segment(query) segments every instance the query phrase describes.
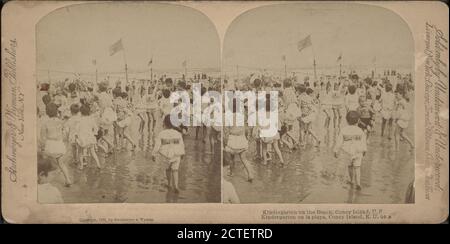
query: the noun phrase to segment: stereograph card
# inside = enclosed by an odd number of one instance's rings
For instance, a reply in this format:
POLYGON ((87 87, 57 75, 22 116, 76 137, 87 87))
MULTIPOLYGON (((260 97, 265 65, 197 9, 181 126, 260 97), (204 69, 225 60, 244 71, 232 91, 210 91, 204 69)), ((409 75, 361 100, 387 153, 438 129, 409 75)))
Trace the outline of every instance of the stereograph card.
POLYGON ((9 1, 2 8, 2 213, 6 221, 12 223, 441 223, 448 215, 448 7, 440 2, 323 2, 243 1, 155 2, 9 1))

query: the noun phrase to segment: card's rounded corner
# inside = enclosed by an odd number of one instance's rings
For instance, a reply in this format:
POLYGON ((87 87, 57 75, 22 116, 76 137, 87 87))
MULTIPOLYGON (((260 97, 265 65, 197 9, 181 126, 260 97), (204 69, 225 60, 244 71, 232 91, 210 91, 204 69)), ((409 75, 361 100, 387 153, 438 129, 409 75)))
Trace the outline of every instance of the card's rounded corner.
POLYGON ((449 13, 449 7, 447 3, 443 1, 433 1, 429 4, 434 4, 438 6, 438 8, 442 8, 446 10, 447 14, 449 13))
POLYGON ((4 207, 6 206, 4 202, 5 201, 2 201, 1 214, 2 221, 8 224, 23 224, 26 223, 22 220, 18 219, 16 219, 13 213, 14 209, 8 208, 10 207, 4 207))
POLYGON ((449 209, 447 204, 447 208, 445 210, 440 213, 438 213, 442 215, 438 215, 436 219, 434 219, 431 221, 429 221, 433 224, 442 224, 446 222, 448 222, 449 213, 449 209))
MULTIPOLYGON (((1 8, 0 13, 1 11, 1 19, 4 20, 6 11, 8 10, 6 9, 10 9, 12 7, 7 7, 11 5, 13 6, 17 5, 14 3, 17 1, 7 1, 7 2, 3 4, 0 8, 1 8)), ((12 10, 10 10, 7 11, 11 11, 12 10)))

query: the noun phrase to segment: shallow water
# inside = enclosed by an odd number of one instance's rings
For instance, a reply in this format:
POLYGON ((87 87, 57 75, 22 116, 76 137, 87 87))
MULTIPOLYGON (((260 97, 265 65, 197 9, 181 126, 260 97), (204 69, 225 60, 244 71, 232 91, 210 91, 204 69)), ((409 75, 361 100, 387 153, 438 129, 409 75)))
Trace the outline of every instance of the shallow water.
MULTIPOLYGON (((220 191, 220 150, 214 154, 210 150, 209 142, 204 143, 199 140, 195 140, 195 128, 189 128, 189 134, 185 139, 186 154, 180 165, 179 174, 179 181, 180 193, 176 194, 166 188, 167 182, 165 172, 167 165, 163 162, 151 160, 151 143, 147 131, 142 135, 138 133, 138 118, 134 116, 130 132, 138 146, 134 152, 128 149, 117 152, 106 158, 99 153, 102 169, 97 170, 93 161, 84 170, 78 170, 72 162, 70 152, 62 158, 68 162, 70 173, 75 183, 69 188, 63 186, 64 179, 58 169, 53 171, 51 183, 61 191, 65 203, 96 203, 100 202, 111 203, 161 203, 172 202, 183 203, 220 202, 221 198, 220 191)), ((157 126, 156 131, 160 131, 161 127, 157 126)))
MULTIPOLYGON (((409 147, 405 142, 401 142, 400 151, 394 151, 393 147, 394 141, 386 137, 381 138, 380 133, 381 129, 380 118, 377 118, 374 128, 375 132, 370 136, 368 144, 368 151, 362 162, 361 171, 361 179, 362 191, 357 191, 345 182, 348 180, 347 163, 341 158, 334 158, 333 148, 335 133, 333 128, 329 128, 330 142, 328 143, 323 139, 326 133, 324 129, 318 129, 323 123, 323 117, 319 116, 313 128, 322 140, 319 148, 310 145, 291 153, 282 150, 283 157, 288 164, 284 169, 277 166, 279 161, 275 153, 271 154, 274 161, 265 166, 254 160, 256 154, 255 143, 250 142, 250 148, 247 152, 247 158, 251 160, 256 173, 253 183, 246 182, 247 176, 242 165, 238 160, 231 181, 235 187, 239 197, 242 203, 383 203, 387 204, 404 203, 406 191, 409 183, 414 180, 414 152, 410 152, 409 147)), ((414 123, 411 122, 406 134, 413 140, 414 123)))

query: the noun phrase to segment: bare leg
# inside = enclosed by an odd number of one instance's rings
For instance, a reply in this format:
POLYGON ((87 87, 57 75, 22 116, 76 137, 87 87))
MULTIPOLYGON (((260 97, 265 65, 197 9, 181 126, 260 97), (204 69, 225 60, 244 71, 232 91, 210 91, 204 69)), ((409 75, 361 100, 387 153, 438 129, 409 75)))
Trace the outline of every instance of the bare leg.
POLYGON ((118 145, 118 131, 116 123, 114 122, 113 128, 114 132, 114 145, 117 149, 118 145))
POLYGON ((287 146, 289 149, 290 150, 294 149, 293 148, 293 143, 290 142, 288 138, 290 137, 286 134, 287 135, 284 135, 281 139, 282 143, 286 145, 287 145, 287 146))
POLYGON ((360 168, 358 165, 357 167, 353 167, 355 177, 355 181, 357 190, 361 190, 361 185, 360 181, 361 173, 360 168))
POLYGON ((343 114, 342 116, 341 110, 338 110, 338 120, 337 127, 338 125, 338 130, 339 132, 341 128, 342 118, 343 114))
POLYGON ((406 134, 404 130, 405 129, 400 129, 400 136, 407 141, 410 146, 410 149, 413 150, 414 146, 413 142, 412 141, 406 134))
POLYGON ((122 149, 123 145, 123 132, 122 127, 121 129, 118 125, 117 128, 118 129, 116 129, 118 137, 118 144, 117 142, 118 146, 117 144, 118 149, 122 149))
POLYGON ((99 141, 98 139, 97 145, 100 149, 101 148, 104 153, 107 153, 107 148, 104 146, 103 141, 101 138, 99 141))
POLYGON ((168 188, 170 189, 172 187, 171 182, 172 184, 171 178, 172 180, 172 173, 169 165, 169 168, 166 169, 166 178, 168 182, 168 188))
POLYGON ((247 139, 248 140, 249 140, 252 134, 252 130, 250 126, 249 128, 248 125, 245 129, 245 136, 247 139))
POLYGON ((156 120, 157 116, 156 109, 151 112, 152 118, 152 133, 154 133, 156 124, 156 120))
POLYGON ((294 148, 296 148, 300 142, 299 140, 300 128, 296 126, 300 124, 296 123, 294 123, 294 124, 291 129, 287 132, 287 135, 293 140, 294 148))
POLYGON ((123 130, 123 137, 127 140, 132 144, 132 151, 134 151, 134 150, 136 146, 136 145, 135 143, 125 130, 125 128, 123 128, 124 132, 123 130))
POLYGON ((365 131, 366 133, 366 142, 368 140, 371 132, 371 127, 369 126, 368 125, 365 131))
POLYGON ((397 128, 394 133, 394 150, 397 150, 395 151, 399 150, 400 138, 400 132, 397 128))
POLYGON ((386 123, 387 122, 386 119, 382 118, 381 131, 381 135, 383 138, 384 134, 386 123))
POLYGON ((241 160, 244 165, 245 168, 247 172, 248 177, 248 181, 251 182, 253 181, 253 170, 250 162, 246 159, 245 152, 241 152, 240 155, 241 160))
POLYGON ((82 147, 80 151, 82 152, 79 155, 79 169, 82 170, 85 163, 84 162, 85 156, 83 156, 87 153, 85 153, 85 149, 83 148, 82 147))
POLYGON ((267 143, 266 146, 267 161, 268 160, 272 160, 272 158, 271 154, 273 151, 272 145, 271 143, 267 143))
POLYGON ((150 112, 146 112, 147 116, 147 127, 149 135, 150 135, 150 134, 152 130, 151 131, 152 126, 151 123, 153 119, 151 114, 150 112))
POLYGON ((261 156, 261 140, 257 138, 255 141, 256 141, 256 150, 257 158, 261 158, 262 154, 261 156))
POLYGON ((158 119, 158 115, 157 110, 154 110, 152 113, 152 119, 153 117, 152 122, 152 145, 155 145, 155 140, 156 136, 155 134, 155 130, 157 123, 157 122, 161 121, 159 120, 158 119))
POLYGON ((280 162, 284 165, 285 163, 281 152, 279 148, 278 141, 277 139, 274 143, 273 141, 273 147, 276 153, 280 160, 280 162))
POLYGON ((330 122, 330 116, 324 109, 325 117, 326 115, 324 123, 324 128, 327 130, 329 126, 330 122))
POLYGON ((333 128, 336 129, 338 114, 337 110, 334 108, 332 109, 333 113, 333 128))
POLYGON ((263 165, 267 165, 267 144, 263 142, 262 143, 262 157, 263 161, 262 163, 263 165))
POLYGON ((178 185, 178 170, 171 170, 173 182, 173 187, 175 192, 178 193, 179 190, 178 185))
POLYGON ((78 159, 78 148, 77 144, 74 144, 73 142, 72 147, 72 156, 75 163, 77 163, 78 159))
POLYGON ((195 136, 195 140, 198 140, 198 136, 200 128, 198 125, 196 128, 195 136))
POLYGON ((329 138, 329 130, 330 120, 330 116, 325 111, 326 117, 324 123, 324 127, 325 133, 322 135, 324 136, 323 139, 327 142, 329 138))
POLYGON ((68 170, 66 165, 61 159, 61 157, 57 157, 59 158, 56 158, 57 163, 63 174, 65 179, 65 182, 66 186, 70 186, 72 183, 71 179, 70 181, 68 170))
POLYGON ((118 145, 121 150, 124 146, 124 143, 123 128, 117 127, 118 133, 118 145))
POLYGON ((307 134, 311 135, 311 136, 316 142, 318 147, 320 145, 320 141, 313 131, 312 132, 312 127, 311 123, 309 123, 306 125, 307 129, 307 134))
POLYGON ((143 113, 138 113, 139 118, 140 118, 139 133, 143 134, 145 126, 145 120, 142 114, 143 113))
POLYGON ((125 132, 125 127, 123 128, 121 128, 121 133, 120 131, 121 137, 121 144, 122 148, 126 148, 127 144, 126 145, 125 132))
POLYGON ((304 132, 304 125, 299 119, 299 129, 300 127, 299 140, 301 146, 307 145, 306 144, 306 134, 304 132))
POLYGON ((333 121, 335 132, 340 131, 342 115, 341 114, 340 108, 333 108, 334 117, 333 121))
POLYGON ((203 143, 206 143, 207 131, 207 127, 204 125, 202 125, 202 139, 203 143))
POLYGON ((208 129, 210 130, 209 134, 209 138, 208 136, 209 140, 210 148, 211 152, 214 152, 214 147, 215 141, 214 134, 216 133, 213 133, 213 128, 211 127, 208 129))
POLYGON ((229 176, 232 176, 234 171, 235 163, 235 156, 230 153, 226 152, 226 155, 229 157, 230 161, 229 172, 229 176))
POLYGON ((105 139, 107 138, 103 136, 102 139, 103 140, 108 144, 108 148, 111 149, 115 148, 114 147, 114 144, 112 143, 107 139, 105 139))
POLYGON ((393 120, 392 118, 388 120, 388 139, 390 140, 392 136, 392 128, 393 130, 392 126, 393 124, 393 120))
POLYGON ((100 169, 101 168, 99 160, 97 155, 95 151, 95 147, 93 146, 91 146, 90 151, 91 155, 94 159, 96 163, 97 167, 98 168, 100 169))
POLYGON ((348 166, 348 171, 349 177, 350 179, 348 183, 350 184, 354 184, 354 175, 353 168, 352 166, 348 166))

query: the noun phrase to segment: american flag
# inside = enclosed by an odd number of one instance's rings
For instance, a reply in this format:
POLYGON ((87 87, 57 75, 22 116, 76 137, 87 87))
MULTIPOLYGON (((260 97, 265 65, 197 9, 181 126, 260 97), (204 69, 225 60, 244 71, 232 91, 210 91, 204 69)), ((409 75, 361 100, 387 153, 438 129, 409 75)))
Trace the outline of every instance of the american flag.
POLYGON ((185 67, 186 67, 187 63, 187 61, 185 59, 182 63, 182 66, 185 67))
POLYGON ((342 54, 340 54, 337 59, 337 63, 338 62, 342 60, 342 54))
POLYGON ((297 44, 298 51, 300 52, 304 49, 312 45, 311 38, 311 37, 309 34, 307 37, 299 41, 297 44))
POLYGON ((111 45, 109 49, 110 56, 111 56, 120 51, 123 50, 122 40, 120 38, 120 40, 111 45))

